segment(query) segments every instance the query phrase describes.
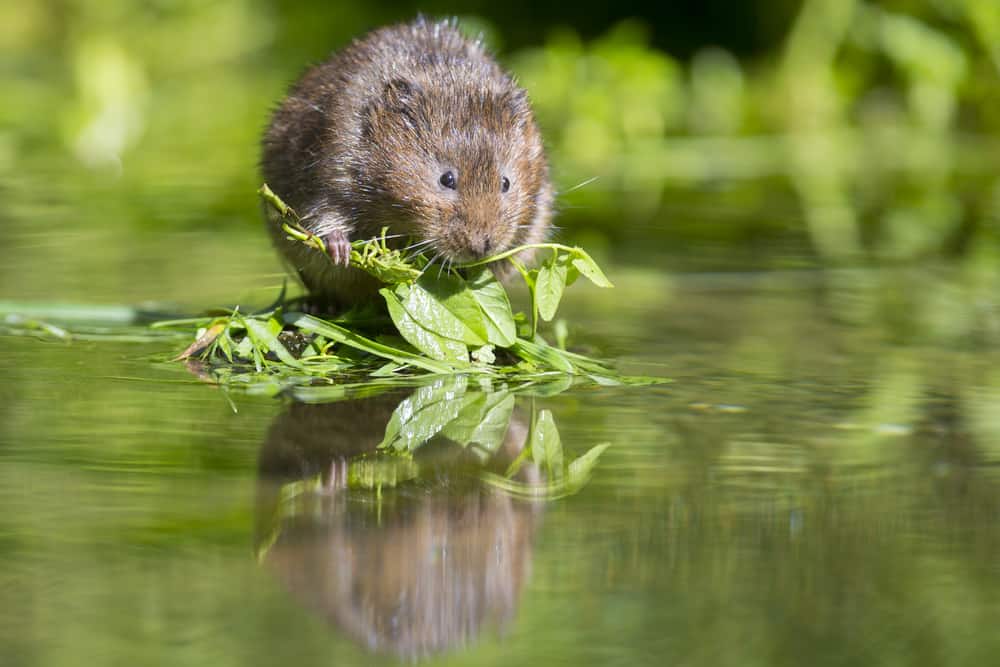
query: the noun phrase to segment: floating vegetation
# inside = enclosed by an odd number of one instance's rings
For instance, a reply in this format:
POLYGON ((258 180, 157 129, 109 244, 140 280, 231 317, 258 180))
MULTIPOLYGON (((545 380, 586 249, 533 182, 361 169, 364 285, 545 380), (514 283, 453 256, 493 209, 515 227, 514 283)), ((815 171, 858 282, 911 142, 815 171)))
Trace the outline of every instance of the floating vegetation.
POLYGON ((52 339, 68 342, 80 341, 146 343, 182 340, 183 334, 178 331, 150 329, 145 323, 164 317, 142 309, 125 306, 103 306, 51 303, 13 302, 0 302, 0 335, 52 339))
MULTIPOLYGON (((476 262, 428 271, 429 260, 421 253, 410 253, 390 247, 384 231, 381 238, 353 242, 349 263, 379 280, 387 314, 374 308, 353 310, 329 320, 291 308, 283 303, 260 313, 231 312, 220 316, 159 322, 155 328, 197 328, 194 340, 177 358, 196 361, 212 371, 226 367, 244 367, 254 372, 297 377, 388 378, 428 374, 476 374, 526 380, 549 372, 593 379, 601 384, 646 383, 660 381, 652 378, 630 378, 617 375, 606 363, 566 350, 563 344, 551 345, 539 332, 539 323, 553 321, 565 289, 581 276, 601 288, 613 286, 592 257, 580 248, 551 243, 525 245, 476 262), (488 265, 499 261, 510 261, 522 278, 530 295, 530 313, 514 313, 505 289, 488 265), (538 268, 529 269, 516 258, 524 250, 532 251, 542 258, 538 268)), ((326 254, 325 242, 302 227, 296 213, 264 184, 259 193, 282 220, 288 237, 326 254)))

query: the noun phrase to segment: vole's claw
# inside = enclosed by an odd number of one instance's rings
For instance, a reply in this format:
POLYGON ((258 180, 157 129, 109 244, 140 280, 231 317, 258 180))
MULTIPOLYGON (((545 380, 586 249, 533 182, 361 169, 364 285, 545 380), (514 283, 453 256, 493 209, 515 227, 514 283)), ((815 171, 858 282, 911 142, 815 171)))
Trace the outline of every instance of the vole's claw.
POLYGON ((347 267, 350 263, 351 243, 344 232, 332 232, 324 236, 328 254, 335 265, 347 267))

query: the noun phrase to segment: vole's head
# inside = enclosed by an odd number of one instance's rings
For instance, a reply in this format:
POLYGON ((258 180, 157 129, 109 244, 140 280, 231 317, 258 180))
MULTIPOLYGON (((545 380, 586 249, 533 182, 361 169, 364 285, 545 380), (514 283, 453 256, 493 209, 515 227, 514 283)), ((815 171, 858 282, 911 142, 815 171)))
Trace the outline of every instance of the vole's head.
POLYGON ((370 202, 383 209, 380 216, 392 221, 393 231, 407 233, 426 243, 428 253, 456 262, 477 260, 540 237, 549 218, 549 191, 547 171, 541 140, 524 93, 513 85, 494 91, 456 75, 455 80, 432 86, 399 79, 390 81, 365 110, 362 122, 363 169, 357 174, 359 189, 367 193, 370 202))

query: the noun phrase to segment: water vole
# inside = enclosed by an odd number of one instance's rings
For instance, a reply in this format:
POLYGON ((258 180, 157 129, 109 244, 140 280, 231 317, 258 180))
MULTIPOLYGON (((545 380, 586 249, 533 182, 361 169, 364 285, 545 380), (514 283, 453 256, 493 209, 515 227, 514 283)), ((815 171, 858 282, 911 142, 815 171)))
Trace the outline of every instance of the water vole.
POLYGON ((333 261, 301 244, 287 240, 272 216, 269 226, 277 246, 313 295, 343 306, 372 298, 377 288, 365 274, 347 267, 349 242, 374 237, 386 226, 390 234, 408 237, 438 263, 459 262, 485 257, 518 245, 543 241, 549 228, 553 195, 541 138, 526 95, 477 42, 466 39, 452 22, 433 22, 420 18, 414 22, 378 29, 303 74, 275 113, 263 140, 262 170, 265 180, 276 193, 298 212, 308 230, 324 238, 333 261))

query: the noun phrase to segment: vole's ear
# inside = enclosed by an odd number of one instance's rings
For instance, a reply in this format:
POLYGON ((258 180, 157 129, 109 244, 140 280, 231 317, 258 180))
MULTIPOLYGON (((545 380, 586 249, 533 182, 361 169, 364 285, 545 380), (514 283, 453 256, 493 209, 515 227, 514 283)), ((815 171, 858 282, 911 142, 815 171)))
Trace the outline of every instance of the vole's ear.
POLYGON ((420 86, 414 82, 401 78, 397 78, 389 81, 385 86, 383 92, 383 99, 387 107, 396 110, 402 110, 410 107, 416 100, 422 92, 420 86))
POLYGON ((362 116, 362 137, 372 141, 378 134, 377 128, 387 126, 398 127, 401 122, 414 131, 418 131, 418 119, 420 115, 416 109, 416 103, 422 93, 420 86, 414 82, 401 78, 391 80, 384 85, 380 95, 376 94, 363 109, 362 116))
POLYGON ((527 92, 521 88, 516 88, 509 93, 509 102, 516 110, 529 109, 530 107, 527 92))
POLYGON ((511 91, 503 93, 499 99, 501 108, 503 109, 505 123, 522 127, 529 123, 531 118, 531 109, 527 94, 523 89, 517 88, 511 91))

